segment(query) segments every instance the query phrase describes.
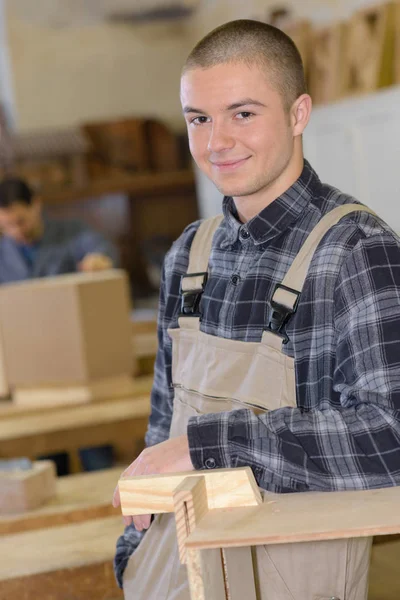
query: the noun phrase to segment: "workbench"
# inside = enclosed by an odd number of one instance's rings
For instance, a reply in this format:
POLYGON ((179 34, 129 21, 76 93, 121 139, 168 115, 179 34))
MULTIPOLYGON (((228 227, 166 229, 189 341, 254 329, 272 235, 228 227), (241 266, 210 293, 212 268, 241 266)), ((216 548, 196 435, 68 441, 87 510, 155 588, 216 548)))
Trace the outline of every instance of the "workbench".
POLYGON ((112 562, 115 552, 116 541, 123 530, 123 524, 120 516, 112 516, 100 519, 94 519, 84 522, 2 536, 0 540, 0 600, 72 600, 116 600, 124 596, 116 584, 113 572, 112 562))
POLYGON ((138 384, 136 389, 138 396, 105 400, 92 403, 42 408, 18 407, 7 401, 0 402, 0 458, 11 458, 23 456, 33 459, 39 456, 60 452, 69 452, 71 472, 79 472, 81 468, 78 452, 79 448, 110 444, 114 447, 116 460, 123 464, 129 464, 141 451, 150 411, 150 401, 151 377, 146 377, 138 384))
POLYGON ((88 520, 121 515, 121 510, 113 507, 111 503, 114 489, 124 467, 115 467, 115 468, 60 477, 56 481, 56 495, 39 508, 26 512, 4 515, 0 515, 0 536, 75 523, 83 522, 88 520))

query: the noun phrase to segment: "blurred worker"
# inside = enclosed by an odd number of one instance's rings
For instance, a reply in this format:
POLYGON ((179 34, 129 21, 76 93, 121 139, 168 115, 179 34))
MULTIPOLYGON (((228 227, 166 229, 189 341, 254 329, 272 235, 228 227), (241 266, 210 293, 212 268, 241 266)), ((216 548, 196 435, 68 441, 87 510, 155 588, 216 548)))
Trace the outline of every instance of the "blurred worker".
MULTIPOLYGON (((0 257, 0 284, 10 283, 35 278, 65 274, 79 271, 86 272, 105 270, 117 265, 118 253, 111 243, 80 221, 51 219, 44 214, 40 197, 34 194, 26 182, 21 179, 8 177, 0 183, 0 257)), ((112 449, 109 445, 100 447, 80 449, 80 456, 84 470, 95 470, 112 466, 112 449)), ((69 473, 68 456, 64 453, 41 457, 50 458, 56 463, 58 476, 69 473)))
POLYGON ((22 179, 14 178, 6 178, 0 184, 0 233, 4 235, 0 240, 0 283, 8 283, 38 277, 52 276, 79 271, 95 271, 107 269, 116 265, 118 261, 117 251, 111 243, 80 221, 50 219, 43 212, 41 200, 22 179))

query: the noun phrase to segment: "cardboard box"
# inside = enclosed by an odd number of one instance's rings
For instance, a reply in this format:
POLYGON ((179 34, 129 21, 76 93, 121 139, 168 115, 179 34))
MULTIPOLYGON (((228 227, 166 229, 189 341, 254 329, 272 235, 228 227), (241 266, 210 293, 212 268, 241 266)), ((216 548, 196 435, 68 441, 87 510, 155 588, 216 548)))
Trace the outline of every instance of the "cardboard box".
POLYGON ((35 461, 30 470, 18 470, 9 472, 5 471, 0 471, 0 515, 27 511, 36 509, 55 495, 56 489, 56 471, 53 461, 35 461))
POLYGON ((89 274, 74 274, 34 280, 1 286, 0 291, 0 328, 2 332, 4 358, 7 378, 10 388, 47 386, 52 385, 80 385, 132 373, 133 362, 129 313, 130 307, 127 278, 121 269, 89 274))

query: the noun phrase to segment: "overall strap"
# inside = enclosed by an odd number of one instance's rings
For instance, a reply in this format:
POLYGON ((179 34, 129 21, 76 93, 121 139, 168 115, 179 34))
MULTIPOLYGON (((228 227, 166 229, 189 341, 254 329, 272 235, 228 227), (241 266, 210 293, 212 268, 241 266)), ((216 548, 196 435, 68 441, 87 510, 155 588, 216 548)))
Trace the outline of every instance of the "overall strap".
POLYGON ((223 214, 207 219, 201 223, 195 235, 191 246, 187 274, 182 277, 181 283, 182 303, 179 321, 181 327, 185 321, 189 328, 198 328, 200 314, 199 313, 199 306, 200 302, 208 276, 208 265, 211 252, 213 238, 216 231, 223 219, 223 214), (193 322, 190 325, 189 320, 193 322))
POLYGON ((371 214, 375 214, 372 210, 363 205, 353 204, 346 204, 338 207, 332 210, 321 219, 311 232, 298 253, 288 271, 281 284, 277 284, 274 291, 271 302, 271 306, 273 310, 272 316, 268 328, 269 330, 282 336, 284 342, 288 341, 284 329, 287 322, 292 314, 296 311, 299 300, 311 261, 318 246, 325 234, 345 216, 354 212, 367 212, 371 214))

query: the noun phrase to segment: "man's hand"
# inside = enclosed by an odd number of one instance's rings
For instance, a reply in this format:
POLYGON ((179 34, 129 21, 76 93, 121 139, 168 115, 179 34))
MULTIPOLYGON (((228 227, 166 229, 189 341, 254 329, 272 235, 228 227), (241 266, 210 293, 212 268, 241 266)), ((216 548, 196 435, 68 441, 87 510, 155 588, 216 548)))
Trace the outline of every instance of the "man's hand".
POLYGON ((90 272, 106 270, 112 268, 113 265, 112 261, 109 257, 99 253, 91 253, 86 255, 83 259, 78 265, 78 270, 82 272, 90 272))
MULTIPOLYGON (((145 449, 139 456, 122 474, 122 476, 133 476, 169 473, 184 471, 190 471, 194 468, 190 458, 188 439, 186 435, 170 439, 154 446, 145 449)), ((125 525, 129 525, 133 522, 137 531, 149 528, 151 515, 140 515, 138 516, 124 516, 123 518, 125 525)), ((120 505, 120 498, 118 486, 117 486, 114 493, 113 500, 113 506, 116 507, 120 505)))

